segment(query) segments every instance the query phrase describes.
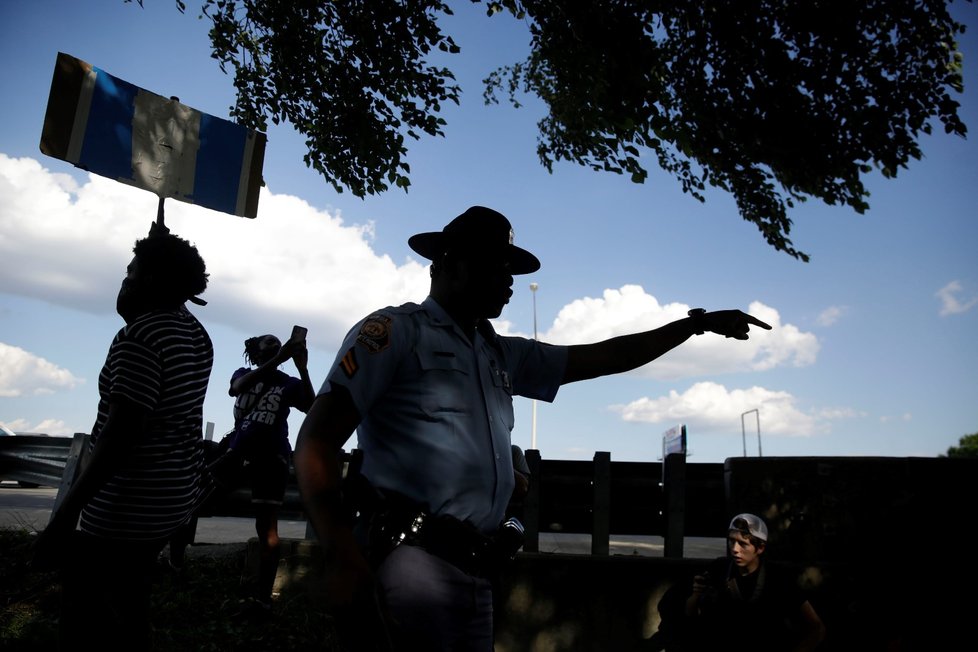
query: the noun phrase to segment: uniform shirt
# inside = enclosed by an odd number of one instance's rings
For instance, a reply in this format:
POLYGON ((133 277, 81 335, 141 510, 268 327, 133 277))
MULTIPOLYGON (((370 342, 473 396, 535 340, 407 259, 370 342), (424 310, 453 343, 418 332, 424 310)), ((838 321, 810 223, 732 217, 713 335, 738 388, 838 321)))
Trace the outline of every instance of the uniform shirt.
POLYGON ((113 339, 99 377, 98 415, 90 440, 90 450, 94 448, 107 419, 110 400, 122 398, 149 410, 147 431, 126 434, 136 439, 122 465, 81 511, 81 530, 98 536, 130 540, 152 540, 164 538, 184 522, 197 500, 203 453, 202 408, 213 362, 213 347, 206 330, 192 314, 182 308, 174 311, 150 312, 122 328, 113 339))
POLYGON ((420 305, 410 303, 378 311, 351 328, 319 393, 326 393, 333 383, 347 388, 362 418, 357 430, 358 446, 363 452, 362 474, 377 488, 398 491, 426 507, 432 513, 468 521, 487 534, 499 527, 514 488, 510 432, 514 427, 513 394, 549 402, 554 400, 566 367, 567 349, 523 338, 497 336, 486 321, 472 344, 445 311, 430 296, 420 305))
MULTIPOLYGON (((288 457, 292 451, 288 436, 288 418, 292 408, 297 407, 306 396, 302 380, 275 369, 246 391, 237 396, 234 405, 235 431, 228 445, 246 456, 267 454, 288 457)), ((242 367, 235 371, 231 379, 231 385, 240 377, 252 371, 252 367, 242 367)))

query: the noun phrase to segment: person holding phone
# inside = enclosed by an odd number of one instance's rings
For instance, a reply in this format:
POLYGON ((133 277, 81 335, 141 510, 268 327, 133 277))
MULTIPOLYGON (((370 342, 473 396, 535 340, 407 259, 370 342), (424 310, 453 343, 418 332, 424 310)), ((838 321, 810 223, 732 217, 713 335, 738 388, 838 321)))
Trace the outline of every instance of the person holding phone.
POLYGON ((258 580, 253 602, 246 606, 246 611, 260 614, 270 612, 273 586, 279 558, 278 515, 289 479, 292 448, 289 440, 288 419, 292 408, 307 412, 315 396, 307 366, 306 329, 296 325, 289 340, 283 345, 275 335, 267 334, 250 338, 245 341, 244 355, 249 365, 236 370, 230 379, 229 395, 235 398, 234 409, 235 428, 229 436, 228 450, 212 467, 212 473, 221 488, 231 490, 242 478, 251 488, 253 505, 256 511, 256 529, 260 553, 258 580), (278 368, 291 358, 300 377, 291 376, 278 368))

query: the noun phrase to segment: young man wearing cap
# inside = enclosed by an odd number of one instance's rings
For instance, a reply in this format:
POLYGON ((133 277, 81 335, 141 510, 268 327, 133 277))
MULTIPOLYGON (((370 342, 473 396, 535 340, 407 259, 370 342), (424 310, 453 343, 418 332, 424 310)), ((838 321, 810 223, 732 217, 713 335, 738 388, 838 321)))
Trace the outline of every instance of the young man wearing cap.
POLYGON ((820 618, 797 584, 796 578, 784 569, 766 563, 763 556, 767 546, 768 530, 764 521, 754 514, 743 513, 734 517, 728 526, 727 543, 728 556, 716 559, 705 572, 694 577, 692 592, 686 603, 686 613, 690 620, 689 635, 691 646, 682 649, 709 650, 729 648, 733 638, 740 637, 752 652, 808 651, 816 649, 825 636, 825 628, 820 618))
POLYGON ((513 275, 533 273, 541 267, 535 255, 514 245, 511 222, 494 210, 475 205, 454 219, 441 231, 416 234, 407 241, 414 251, 432 261, 430 295, 420 304, 411 303, 376 311, 351 328, 299 433, 295 457, 296 472, 308 516, 327 552, 329 596, 335 607, 378 604, 396 650, 493 650, 491 575, 496 561, 500 528, 515 485, 510 436, 514 424, 513 395, 551 402, 562 384, 632 370, 655 359, 697 334, 708 331, 746 341, 750 326, 771 327, 740 310, 692 311, 688 317, 649 331, 585 345, 555 346, 525 338, 497 336, 490 324, 512 297, 513 275), (370 488, 369 496, 354 507, 359 514, 354 525, 341 492, 340 451, 356 429, 362 460, 361 476, 370 488))

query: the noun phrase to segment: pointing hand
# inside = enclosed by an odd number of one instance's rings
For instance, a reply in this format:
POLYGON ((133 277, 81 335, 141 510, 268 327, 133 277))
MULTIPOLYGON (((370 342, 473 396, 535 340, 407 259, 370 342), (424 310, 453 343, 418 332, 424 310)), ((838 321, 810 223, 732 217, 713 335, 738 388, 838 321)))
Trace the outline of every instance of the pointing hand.
POLYGON ((688 314, 692 321, 694 331, 698 334, 708 331, 723 335, 728 338, 743 340, 749 339, 750 326, 760 327, 766 330, 773 329, 770 325, 750 315, 739 310, 726 310, 707 312, 702 309, 692 309, 688 314))

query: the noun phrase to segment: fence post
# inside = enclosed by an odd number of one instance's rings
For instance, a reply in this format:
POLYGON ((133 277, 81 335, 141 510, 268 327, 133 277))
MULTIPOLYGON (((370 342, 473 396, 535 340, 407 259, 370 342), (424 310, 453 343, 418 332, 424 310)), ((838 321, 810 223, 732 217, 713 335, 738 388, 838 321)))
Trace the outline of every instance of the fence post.
POLYGON ((610 452, 597 451, 594 456, 593 501, 593 517, 591 547, 591 555, 596 556, 609 556, 611 490, 610 492, 610 452))
POLYGON ((665 500, 664 529, 664 558, 683 558, 685 512, 686 462, 686 453, 674 453, 666 456, 663 468, 663 487, 665 500))
POLYGON ((523 522, 524 528, 524 539, 523 550, 527 552, 539 552, 540 494, 542 477, 540 473, 541 467, 541 460, 540 451, 536 449, 529 449, 524 452, 530 472, 530 480, 527 494, 524 500, 523 522))

